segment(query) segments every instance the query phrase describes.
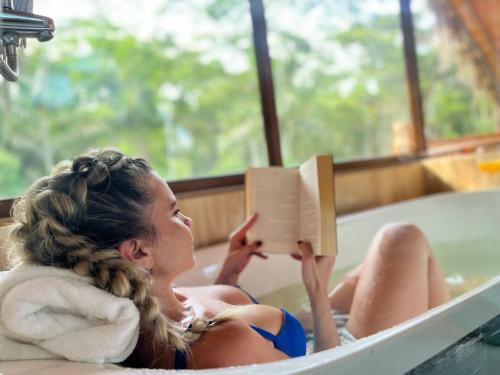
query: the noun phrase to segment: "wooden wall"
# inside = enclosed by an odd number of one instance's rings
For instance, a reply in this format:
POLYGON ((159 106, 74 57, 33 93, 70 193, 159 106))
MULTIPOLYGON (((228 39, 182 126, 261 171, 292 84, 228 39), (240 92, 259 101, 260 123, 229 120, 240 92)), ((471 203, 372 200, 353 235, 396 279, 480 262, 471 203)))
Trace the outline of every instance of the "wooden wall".
POLYGON ((339 215, 350 213, 418 197, 424 195, 426 190, 424 172, 420 162, 412 162, 412 163, 380 168, 374 168, 361 171, 337 173, 335 176, 336 208, 339 215))
MULTIPOLYGON (((487 172, 481 171, 478 164, 481 160, 477 154, 464 154, 462 155, 457 155, 426 159, 421 161, 424 171, 426 190, 426 194, 429 194, 446 191, 475 191, 496 188, 500 188, 500 171, 496 172, 487 172)), ((498 155, 498 161, 500 162, 500 153, 492 153, 492 158, 498 155)))
POLYGON ((215 190, 207 194, 196 196, 188 196, 177 195, 178 206, 184 214, 190 217, 193 221, 193 234, 195 241, 195 247, 199 247, 208 245, 227 240, 228 236, 237 226, 243 222, 245 218, 244 205, 244 190, 242 186, 236 188, 215 190))

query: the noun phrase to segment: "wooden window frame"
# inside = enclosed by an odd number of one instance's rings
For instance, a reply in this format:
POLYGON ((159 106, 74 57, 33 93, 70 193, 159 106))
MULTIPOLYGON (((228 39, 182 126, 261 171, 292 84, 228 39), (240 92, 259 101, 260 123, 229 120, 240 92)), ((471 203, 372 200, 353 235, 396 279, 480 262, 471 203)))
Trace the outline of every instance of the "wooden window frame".
POLYGON ((418 62, 416 54, 415 38, 414 34, 413 19, 410 6, 411 0, 400 0, 400 16, 401 30, 403 37, 403 45, 405 64, 407 88, 407 97, 411 119, 411 126, 413 135, 412 144, 412 149, 413 153, 418 153, 423 152, 427 149, 424 128, 424 117, 418 66, 418 62))
POLYGON ((279 131, 273 80, 272 67, 267 40, 267 28, 263 0, 249 0, 250 4, 250 11, 252 22, 254 46, 259 85, 261 108, 265 132, 269 163, 270 166, 283 166, 279 131))

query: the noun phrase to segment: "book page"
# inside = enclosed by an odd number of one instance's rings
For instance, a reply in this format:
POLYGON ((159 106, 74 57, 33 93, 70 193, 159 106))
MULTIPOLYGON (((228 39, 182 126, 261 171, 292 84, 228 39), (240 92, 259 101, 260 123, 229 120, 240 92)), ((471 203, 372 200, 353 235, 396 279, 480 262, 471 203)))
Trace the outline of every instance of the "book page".
POLYGON ((249 241, 260 240, 264 243, 260 250, 264 252, 289 254, 297 247, 298 219, 298 209, 299 195, 298 191, 299 179, 299 173, 297 169, 287 169, 279 167, 272 167, 268 168, 253 168, 248 170, 245 175, 245 181, 247 217, 257 212, 259 218, 247 234, 249 241))
POLYGON ((331 155, 318 155, 304 163, 300 168, 300 179, 301 185, 299 189, 300 201, 299 228, 299 232, 301 239, 310 242, 316 255, 333 255, 337 253, 336 221, 333 168, 333 161, 331 155))
POLYGON ((300 240, 307 241, 311 243, 313 250, 315 254, 319 253, 320 223, 319 192, 318 187, 318 178, 315 158, 311 158, 300 166, 299 171, 300 175, 299 200, 299 234, 300 240))

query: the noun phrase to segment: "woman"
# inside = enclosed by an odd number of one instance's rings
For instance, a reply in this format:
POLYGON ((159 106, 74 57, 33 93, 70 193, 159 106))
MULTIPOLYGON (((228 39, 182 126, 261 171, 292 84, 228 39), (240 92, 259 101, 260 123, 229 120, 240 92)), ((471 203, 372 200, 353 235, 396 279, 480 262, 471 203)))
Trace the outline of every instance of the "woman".
MULTIPOLYGON (((117 151, 108 149, 81 156, 59 165, 53 175, 39 179, 15 206, 13 212, 14 224, 9 228, 19 256, 25 262, 71 269, 81 275, 92 277, 96 286, 117 296, 131 298, 141 313, 141 328, 138 342, 133 352, 123 364, 135 367, 200 369, 269 362, 305 354, 305 339, 302 327, 297 319, 284 310, 258 304, 237 286, 238 277, 253 255, 264 257, 259 251, 260 242, 247 243, 245 234, 257 219, 255 214, 230 236, 229 252, 214 286, 191 288, 172 288, 172 281, 193 266, 192 221, 177 209, 175 197, 169 187, 151 168, 145 160, 129 158, 117 151)), ((350 273, 328 294, 327 284, 335 261, 335 257, 313 257, 310 244, 299 241, 298 248, 301 252, 302 276, 310 300, 316 352, 340 345, 340 339, 331 312, 332 308, 350 315, 343 337, 359 338, 401 322, 445 301, 448 297, 442 274, 422 233, 413 225, 392 225, 381 230, 375 239, 363 264, 350 273)))

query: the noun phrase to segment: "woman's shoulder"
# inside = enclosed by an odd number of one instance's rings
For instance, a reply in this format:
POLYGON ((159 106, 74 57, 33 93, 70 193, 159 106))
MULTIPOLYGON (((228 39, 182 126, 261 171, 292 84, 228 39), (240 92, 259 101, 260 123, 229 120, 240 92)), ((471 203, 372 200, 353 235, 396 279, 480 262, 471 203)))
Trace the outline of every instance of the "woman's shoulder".
POLYGON ((190 368, 202 369, 262 363, 270 362, 288 358, 285 354, 274 348, 272 344, 257 333, 244 321, 237 319, 229 319, 216 324, 203 334, 191 348, 191 355, 188 361, 190 368))
POLYGON ((247 304, 255 303, 248 294, 236 286, 217 284, 215 285, 197 287, 180 287, 173 289, 177 292, 182 294, 183 296, 193 298, 199 300, 209 298, 218 300, 232 305, 247 304))

